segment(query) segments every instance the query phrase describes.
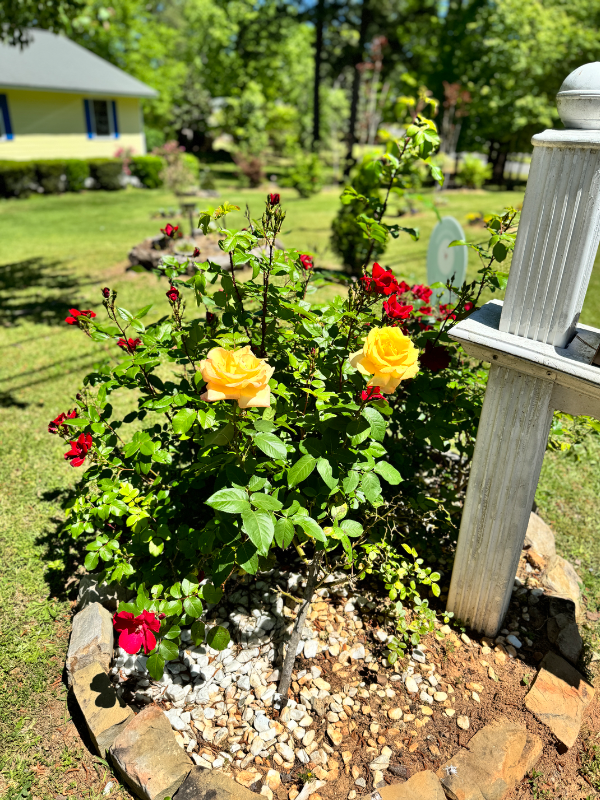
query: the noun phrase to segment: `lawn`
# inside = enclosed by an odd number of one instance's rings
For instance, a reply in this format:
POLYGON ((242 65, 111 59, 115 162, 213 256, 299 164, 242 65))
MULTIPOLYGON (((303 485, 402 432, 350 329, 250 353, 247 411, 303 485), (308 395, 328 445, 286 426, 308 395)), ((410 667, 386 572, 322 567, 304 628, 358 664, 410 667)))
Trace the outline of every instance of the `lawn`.
MULTIPOLYGON (((74 573, 83 561, 79 550, 56 534, 65 499, 80 474, 63 461, 64 445, 46 433, 48 420, 70 407, 83 375, 100 359, 114 355, 114 345, 97 345, 63 322, 69 307, 99 309, 101 286, 117 288, 121 305, 135 309, 153 301, 161 314, 166 313, 165 284, 151 275, 124 272, 129 247, 157 231, 165 222, 150 217, 160 208, 174 206, 174 198, 163 191, 129 190, 122 192, 42 197, 0 202, 0 338, 4 357, 0 366, 0 543, 3 559, 0 596, 0 798, 100 797, 110 775, 104 764, 83 746, 76 731, 77 717, 61 681, 75 584, 74 573)), ((541 513, 554 523, 560 550, 567 558, 578 559, 592 611, 600 605, 600 443, 597 438, 587 440, 574 457, 547 455, 538 497, 541 513)), ((284 243, 313 252, 318 265, 337 267, 328 245, 330 223, 338 207, 338 190, 328 190, 309 200, 283 196, 288 212, 284 243)), ((437 219, 431 210, 422 210, 402 223, 421 228, 422 238, 416 244, 404 237, 393 243, 382 262, 410 282, 426 280, 426 241, 437 219)), ((522 201, 522 194, 481 192, 436 194, 442 215, 456 216, 472 239, 482 238, 482 229, 466 227, 466 214, 473 211, 488 213, 522 201)), ((596 270, 586 301, 583 321, 600 326, 600 270, 596 270)), ((221 197, 259 214, 265 191, 232 189, 221 197)), ((110 797, 127 796, 115 782, 110 797)), ((472 256, 468 269, 474 274, 477 262, 472 256)), ((232 224, 244 221, 241 212, 232 224)))

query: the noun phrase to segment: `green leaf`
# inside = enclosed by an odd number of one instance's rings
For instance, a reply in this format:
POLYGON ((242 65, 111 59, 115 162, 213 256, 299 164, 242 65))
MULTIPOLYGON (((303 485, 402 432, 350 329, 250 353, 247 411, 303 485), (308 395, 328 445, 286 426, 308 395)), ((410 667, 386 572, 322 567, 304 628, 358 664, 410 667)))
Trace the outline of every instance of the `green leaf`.
POLYGON ((295 531, 293 523, 286 519, 279 519, 275 526, 274 536, 276 544, 282 549, 286 549, 291 543, 293 539, 295 531))
POLYGON ((86 569, 90 571, 95 569, 98 563, 99 557, 98 552, 91 552, 86 555, 84 562, 86 569))
POLYGON ((331 464, 327 459, 320 457, 317 462, 317 470, 324 482, 331 491, 337 484, 337 480, 333 477, 331 464))
POLYGON ((199 645, 203 643, 205 638, 205 624, 199 621, 195 621, 191 627, 191 635, 195 645, 199 645))
POLYGON ((352 537, 356 537, 360 536, 363 532, 363 528, 362 524, 356 521, 349 519, 344 519, 340 524, 340 526, 345 532, 348 536, 352 537))
POLYGON ((237 549, 236 556, 239 566, 250 574, 256 574, 259 567, 259 560, 257 548, 255 546, 251 541, 243 541, 237 549))
POLYGON ((183 600, 183 606, 184 610, 189 616, 196 617, 201 616, 203 610, 203 606, 201 600, 197 597, 189 597, 183 600))
POLYGON ((163 675, 165 664, 165 660, 159 653, 155 651, 148 658, 146 665, 147 670, 153 679, 157 681, 161 679, 163 675))
POLYGON ((347 494, 349 494, 354 491, 357 487, 360 481, 360 476, 357 471, 353 470, 348 475, 343 481, 342 484, 343 491, 347 494))
POLYGON ((177 643, 171 640, 163 639, 159 646, 159 653, 166 661, 171 660, 177 659, 179 656, 179 649, 177 643))
POLYGON ((206 638, 209 646, 216 650, 222 651, 227 647, 230 641, 230 635, 226 628, 219 626, 215 626, 209 630, 206 638))
POLYGON ((381 485, 376 475, 372 472, 364 473, 361 483, 361 488, 368 500, 375 506, 381 498, 381 485))
POLYGON ((210 583, 206 583, 202 588, 202 595, 205 600, 209 603, 214 605, 218 603, 221 599, 223 595, 223 591, 220 587, 216 587, 210 583))
POLYGON ((237 514, 245 512, 250 510, 250 505, 247 493, 240 489, 234 488, 226 488, 218 491, 209 497, 206 504, 215 509, 228 513, 237 514))
POLYGON ((267 556, 274 535, 274 526, 272 516, 267 512, 247 510, 242 513, 242 520, 243 528, 261 555, 267 556))
POLYGON ((287 449, 283 442, 274 434, 265 432, 261 432, 254 437, 254 443, 268 456, 275 459, 285 459, 287 456, 287 449))
POLYGON ((172 423, 173 431, 177 434, 184 434, 189 430, 196 420, 196 410, 191 408, 182 408, 175 416, 172 423))
POLYGON ((315 467, 317 462, 317 459, 307 453, 299 459, 288 471, 288 484, 290 487, 298 484, 305 480, 311 474, 315 467))
POLYGON ((119 307, 117 307, 117 311, 123 320, 124 320, 129 323, 134 319, 133 315, 126 309, 119 307))
POLYGON ((300 526, 306 535, 321 542, 325 543, 327 542, 327 538, 323 530, 315 520, 308 516, 296 515, 293 521, 300 526))
POLYGON ((256 492, 250 496, 251 503, 262 510, 269 511, 279 511, 284 506, 281 502, 275 498, 260 492, 256 492))
POLYGON ((144 317, 149 311, 153 306, 153 304, 150 304, 145 306, 136 313, 138 314, 135 315, 138 320, 144 317))
POLYGON ((392 485, 396 485, 402 482, 402 477, 397 469, 387 462, 383 461, 380 461, 375 464, 374 470, 389 483, 392 485))
POLYGON ((368 421, 370 425, 370 434, 373 439, 380 442, 384 440, 386 429, 386 422, 384 418, 376 409, 371 406, 367 406, 363 409, 362 414, 368 421))

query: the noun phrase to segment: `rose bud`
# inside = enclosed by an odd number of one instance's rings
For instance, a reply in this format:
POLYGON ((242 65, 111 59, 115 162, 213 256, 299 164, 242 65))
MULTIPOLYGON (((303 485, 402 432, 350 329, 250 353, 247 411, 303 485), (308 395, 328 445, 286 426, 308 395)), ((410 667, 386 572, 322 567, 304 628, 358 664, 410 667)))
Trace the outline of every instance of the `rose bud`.
POLYGON ((166 228, 161 228, 161 232, 166 236, 173 239, 175 235, 178 230, 178 226, 174 226, 169 223, 164 227, 166 228))
POLYGON ((201 250, 197 247, 196 246, 193 252, 193 258, 197 258, 200 254, 201 250))
POLYGON ((173 303, 177 302, 177 301, 179 297, 179 292, 177 288, 173 286, 172 285, 166 294, 166 295, 170 302, 173 303))
POLYGON ((280 194, 278 193, 270 193, 268 196, 267 201, 270 206, 275 206, 280 204, 280 194))
POLYGON ((104 298, 107 299, 110 297, 110 290, 108 287, 104 287, 101 291, 104 298))

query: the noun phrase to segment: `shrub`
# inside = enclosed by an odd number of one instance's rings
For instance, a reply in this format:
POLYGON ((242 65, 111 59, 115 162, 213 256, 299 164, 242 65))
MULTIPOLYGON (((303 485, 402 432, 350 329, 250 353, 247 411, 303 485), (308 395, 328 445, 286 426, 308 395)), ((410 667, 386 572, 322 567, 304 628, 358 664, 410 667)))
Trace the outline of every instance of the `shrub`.
POLYGON ((133 156, 130 161, 130 166, 131 174, 137 177, 146 188, 152 189, 161 187, 163 184, 161 177, 161 173, 165 166, 165 162, 160 156, 152 155, 147 155, 143 156, 133 156))
POLYGON ((173 140, 154 150, 152 154, 163 157, 164 166, 160 176, 165 186, 176 194, 180 194, 197 187, 199 179, 199 162, 195 156, 185 153, 184 147, 173 140))
POLYGON ((36 171, 37 181, 43 189, 45 193, 54 194, 65 190, 66 185, 65 162, 61 160, 36 161, 36 171))
POLYGON ((293 167, 285 178, 280 181, 282 186, 288 186, 295 189, 301 197, 306 198, 319 193, 323 186, 323 168, 319 158, 315 153, 309 154, 302 153, 296 156, 293 167))
MULTIPOLYGON (((158 640, 146 664, 151 676, 161 678, 166 661, 177 656, 183 625, 190 629, 185 638, 222 650, 229 642, 228 630, 208 622, 203 603, 214 604, 245 574, 303 564, 307 575, 306 600, 333 570, 345 570, 349 578, 382 577, 390 597, 381 609, 397 626, 398 638, 390 643, 391 662, 436 621, 428 599, 439 594, 438 575, 417 556, 416 540, 442 548, 452 540, 481 401, 479 371, 446 336, 448 327, 466 314, 475 294, 500 284, 489 263, 475 282, 457 289, 457 307, 434 311, 427 305, 432 291, 425 286, 410 287, 374 263, 371 274, 351 283, 336 273, 316 273, 303 252, 273 248, 286 216, 276 195, 269 195, 264 214, 241 231, 224 228, 220 245, 232 264, 250 264, 253 277, 243 283, 213 262, 180 264, 174 256, 162 259, 170 314, 145 326, 149 306, 133 312, 118 306, 116 292, 102 289, 106 323, 92 311, 72 309, 67 321, 98 343, 114 343, 116 363, 105 362, 85 378, 76 413, 57 417, 49 426, 71 443, 66 455, 73 466, 88 465, 66 520, 72 537, 88 536, 86 568, 133 591, 135 600, 119 609, 145 618, 158 640), (305 300, 309 288, 341 283, 349 289, 323 306, 305 300), (130 392, 135 409, 121 419, 109 400, 115 392, 130 392), (194 300, 200 314, 189 311, 194 300)), ((425 160, 438 140, 432 124, 420 119, 403 142, 390 144, 373 172, 383 186, 391 185, 408 161, 425 160)), ((286 697, 298 642, 310 603, 305 602, 295 621, 281 675, 279 694, 286 697)), ((381 221, 367 224, 368 242, 400 233, 398 226, 385 224, 386 199, 376 209, 381 221)), ((199 217, 204 231, 238 207, 226 204, 199 217)), ((510 242, 505 222, 495 217, 494 242, 510 242)), ((363 202, 355 187, 347 187, 344 195, 363 202)))
POLYGON ((122 168, 122 163, 120 159, 103 158, 89 159, 90 174, 97 184, 97 188, 109 191, 118 190, 124 188, 121 182, 122 168))
POLYGON ((457 185, 469 188, 479 189, 483 187, 484 183, 492 177, 492 165, 483 163, 476 155, 467 154, 463 160, 459 168, 456 179, 457 185))
POLYGON ((36 178, 36 171, 34 162, 4 161, 0 161, 0 196, 7 198, 12 197, 27 197, 31 192, 31 188, 36 178))
POLYGON ((80 159, 69 159, 64 162, 67 185, 67 190, 73 192, 79 192, 85 188, 85 181, 90 175, 90 167, 87 161, 80 159))

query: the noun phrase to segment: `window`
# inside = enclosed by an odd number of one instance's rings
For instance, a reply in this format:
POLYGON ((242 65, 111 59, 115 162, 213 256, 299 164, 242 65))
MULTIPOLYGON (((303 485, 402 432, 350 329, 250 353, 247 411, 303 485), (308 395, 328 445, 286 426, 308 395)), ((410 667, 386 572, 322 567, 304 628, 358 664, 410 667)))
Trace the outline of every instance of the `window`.
POLYGON ((0 93, 0 139, 5 139, 9 140, 13 139, 13 133, 12 128, 6 95, 0 93))
POLYGON ((94 99, 84 99, 84 106, 87 132, 88 138, 103 137, 105 138, 110 137, 118 138, 119 134, 118 126, 116 102, 114 100, 94 99))

